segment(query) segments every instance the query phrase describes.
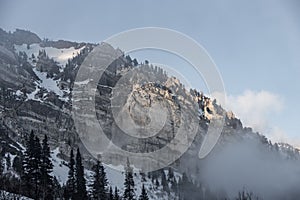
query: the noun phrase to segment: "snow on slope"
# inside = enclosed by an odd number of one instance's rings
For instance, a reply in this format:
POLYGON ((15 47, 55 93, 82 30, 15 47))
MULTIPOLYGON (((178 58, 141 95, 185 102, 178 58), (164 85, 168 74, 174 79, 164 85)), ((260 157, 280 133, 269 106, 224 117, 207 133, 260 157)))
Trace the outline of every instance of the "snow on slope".
MULTIPOLYGON (((149 198, 151 200, 161 199, 175 199, 174 193, 167 194, 167 193, 163 191, 160 180, 159 178, 160 186, 156 187, 155 185, 147 176, 145 177, 146 181, 142 180, 140 173, 138 169, 134 169, 134 170, 135 193, 137 197, 141 194, 141 188, 143 184, 147 190, 149 198)), ((60 152, 58 147, 51 152, 52 161, 54 166, 53 173, 57 178, 61 185, 65 184, 67 180, 69 168, 67 166, 67 162, 58 157, 60 152)), ((104 164, 105 170, 109 184, 113 189, 117 187, 121 196, 124 191, 124 187, 125 173, 115 167, 108 165, 104 164)), ((94 173, 92 171, 85 169, 85 175, 87 182, 88 186, 91 182, 91 177, 94 173)), ((175 177, 178 179, 181 175, 175 173, 175 177)), ((166 169, 165 173, 168 175, 168 171, 166 169)), ((124 166, 118 166, 123 167, 124 166)))
MULTIPOLYGON (((31 59, 30 60, 32 53, 36 58, 38 55, 40 50, 45 50, 48 56, 58 63, 58 64, 61 68, 61 72, 70 58, 71 59, 80 53, 81 50, 85 48, 85 46, 82 47, 78 49, 76 49, 73 47, 61 49, 59 49, 51 47, 41 47, 40 44, 31 44, 28 49, 26 44, 21 44, 23 45, 14 45, 15 51, 18 52, 24 52, 27 54, 28 58, 28 62, 29 62, 34 66, 35 66, 35 62, 34 64, 31 59)), ((30 100, 29 99, 38 101, 42 102, 42 99, 36 97, 36 94, 41 90, 39 89, 44 88, 49 92, 53 92, 58 95, 60 100, 65 101, 69 101, 68 97, 65 97, 64 94, 70 92, 67 90, 61 90, 58 86, 58 84, 60 80, 55 80, 52 78, 47 78, 47 73, 38 71, 35 67, 33 70, 37 76, 40 80, 41 81, 36 82, 36 90, 29 94, 27 94, 27 100, 30 100)))
POLYGON ((40 99, 36 97, 36 94, 41 90, 37 87, 39 86, 36 86, 35 92, 34 90, 32 93, 27 94, 27 100, 34 100, 42 102, 40 99))
POLYGON ((40 90, 40 88, 44 88, 49 92, 54 92, 57 96, 58 94, 59 99, 63 101, 67 101, 70 99, 67 97, 65 97, 65 93, 69 93, 71 91, 67 90, 61 90, 58 86, 58 84, 60 80, 55 80, 52 78, 47 78, 47 73, 38 71, 36 68, 33 68, 34 73, 35 73, 40 80, 36 82, 36 90, 31 93, 27 94, 27 100, 29 100, 29 99, 38 101, 42 102, 42 100, 36 97, 36 95, 40 90))
POLYGON ((78 49, 76 49, 73 47, 61 49, 59 49, 51 47, 41 47, 40 44, 31 44, 29 47, 29 49, 27 49, 27 44, 24 44, 20 45, 14 45, 16 52, 25 52, 29 58, 33 53, 36 58, 38 55, 39 51, 44 50, 46 51, 47 55, 51 58, 52 58, 57 62, 63 67, 65 66, 69 58, 70 59, 71 59, 81 52, 80 51, 86 46, 84 46, 78 49))
POLYGON ((53 167, 53 174, 54 174, 61 185, 65 183, 67 180, 67 179, 69 168, 65 165, 66 163, 65 161, 58 157, 59 152, 59 148, 56 148, 51 152, 52 162, 54 166, 53 167))

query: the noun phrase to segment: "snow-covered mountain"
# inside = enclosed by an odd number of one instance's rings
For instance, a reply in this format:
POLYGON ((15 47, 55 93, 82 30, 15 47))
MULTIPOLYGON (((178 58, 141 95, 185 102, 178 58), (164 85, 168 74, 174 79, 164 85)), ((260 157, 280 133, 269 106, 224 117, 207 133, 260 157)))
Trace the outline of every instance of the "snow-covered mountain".
MULTIPOLYGON (((195 139, 191 138, 191 145, 183 155, 169 166, 175 171, 175 178, 177 183, 187 175, 190 185, 185 189, 190 195, 181 196, 173 190, 165 190, 159 177, 157 185, 151 175, 145 177, 141 176, 141 169, 134 168, 135 191, 138 196, 141 192, 141 187, 144 183, 150 199, 217 199, 232 198, 246 187, 261 197, 268 199, 286 197, 286 192, 294 188, 290 186, 299 181, 282 181, 287 184, 277 193, 272 191, 275 187, 270 187, 268 191, 255 187, 255 181, 243 180, 236 180, 234 187, 227 190, 223 189, 219 179, 222 176, 211 178, 209 173, 217 174, 215 170, 223 171, 221 166, 227 161, 236 165, 239 170, 240 163, 236 164, 235 158, 257 156, 256 151, 250 151, 259 149, 260 155, 271 158, 274 165, 282 162, 299 164, 299 150, 287 144, 274 144, 261 134, 253 132, 251 128, 244 127, 232 112, 227 112, 213 100, 196 90, 187 91, 176 77, 170 77, 162 70, 148 63, 139 63, 127 55, 122 55, 110 65, 101 78, 97 86, 98 91, 96 97, 96 113, 104 132, 108 138, 124 150, 135 152, 147 152, 159 149, 167 144, 174 136, 180 125, 180 117, 188 119, 189 114, 181 114, 180 110, 184 107, 192 112, 196 111, 199 116, 198 129, 195 139), (168 105, 168 115, 155 119, 153 124, 158 124, 165 117, 166 123, 159 130, 159 134, 144 140, 132 139, 130 144, 125 143, 127 135, 122 134, 121 127, 132 133, 136 130, 134 126, 126 126, 126 124, 140 124, 145 125, 149 123, 149 118, 144 113, 145 108, 157 105, 168 105), (198 159, 198 152, 209 125, 210 121, 222 117, 226 120, 222 135, 210 156, 203 160, 198 159), (114 120, 114 110, 112 105, 118 105, 117 111, 124 114, 122 120, 114 120), (127 97, 125 101, 112 98, 117 93, 127 97), (233 151, 246 154, 234 156, 225 153, 233 151), (127 89, 121 90, 115 89, 123 85, 133 85, 127 89), (152 76, 159 77, 159 82, 151 81, 152 76), (133 78, 126 80, 129 70, 133 78), (215 181, 219 183, 218 188, 214 188, 215 181), (239 148, 242 143, 244 148, 239 148), (210 163, 213 167, 207 167, 210 163)), ((1 140, 0 151, 6 157, 10 157, 11 166, 21 157, 24 150, 25 139, 32 129, 39 136, 48 135, 52 152, 51 156, 54 167, 53 174, 61 185, 66 183, 69 168, 67 165, 71 149, 82 148, 86 180, 92 175, 91 166, 95 160, 84 147, 75 128, 71 113, 72 105, 72 92, 74 85, 89 85, 89 79, 79 82, 74 82, 79 67, 87 56, 97 44, 71 42, 62 40, 56 41, 42 40, 35 34, 29 31, 17 30, 13 33, 8 33, 0 28, 0 136, 1 140)), ((124 189, 124 166, 117 166, 112 162, 104 164, 110 186, 119 188, 121 194, 124 189)), ((8 165, 5 161, 4 172, 19 177, 18 172, 13 168, 8 169, 8 165)), ((256 157, 250 163, 260 164, 262 159, 256 157)), ((110 50, 107 54, 119 52, 107 44, 110 50)), ((143 129, 134 133, 140 136, 146 134, 143 129)), ((291 172, 284 174, 288 177, 291 173, 298 173, 292 167, 291 172)), ((83 113, 81 122, 85 123, 87 116, 83 113)), ((293 191, 289 199, 293 199, 297 193, 293 191)), ((118 157, 114 152, 110 152, 112 157, 118 157)), ((163 171, 168 176, 168 166, 163 171)), ((183 130, 188 132, 190 127, 186 126, 183 130)), ((152 130, 156 130, 158 126, 152 126, 152 130)), ((82 103, 90 99, 81 99, 82 103)), ((256 172, 251 164, 251 171, 256 172)), ((172 188, 170 180, 168 188, 172 188)), ((127 159, 123 156, 124 161, 124 165, 127 159)))

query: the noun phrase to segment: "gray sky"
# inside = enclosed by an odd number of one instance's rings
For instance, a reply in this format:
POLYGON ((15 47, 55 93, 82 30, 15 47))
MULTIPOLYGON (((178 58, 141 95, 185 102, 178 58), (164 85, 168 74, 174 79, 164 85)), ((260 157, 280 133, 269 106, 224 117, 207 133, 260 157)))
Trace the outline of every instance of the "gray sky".
MULTIPOLYGON (((68 0, 64 1, 58 0, 45 1, 37 0, 20 1, 12 0, 0 0, 0 27, 6 30, 13 30, 17 28, 27 29, 38 34, 41 38, 58 39, 92 42, 99 42, 116 33, 133 28, 152 26, 174 29, 188 35, 204 46, 217 65, 222 76, 230 103, 228 108, 233 109, 246 125, 250 125, 275 140, 285 140, 300 147, 299 105, 300 99, 300 2, 296 0, 290 0, 282 1, 278 0, 228 1, 176 1, 172 0, 158 1, 142 0, 122 1, 80 1, 68 0)), ((156 52, 135 53, 141 62, 146 58, 152 62, 164 63, 170 65, 183 65, 185 62, 171 62, 167 55, 164 59, 156 52)), ((202 87, 202 81, 190 75, 189 81, 196 87, 202 87)))

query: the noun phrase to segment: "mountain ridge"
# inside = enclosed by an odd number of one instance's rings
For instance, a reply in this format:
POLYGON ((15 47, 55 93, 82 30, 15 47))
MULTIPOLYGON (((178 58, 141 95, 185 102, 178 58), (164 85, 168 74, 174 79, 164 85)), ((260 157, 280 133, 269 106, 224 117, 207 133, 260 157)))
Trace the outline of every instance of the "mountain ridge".
MULTIPOLYGON (((235 117, 232 112, 228 112, 218 105, 216 101, 195 90, 187 91, 176 77, 169 77, 163 70, 148 63, 138 63, 136 59, 123 55, 112 63, 107 69, 98 83, 98 92, 96 96, 96 109, 98 119, 103 126, 106 136, 127 151, 151 151, 159 149, 170 141, 180 124, 177 114, 180 110, 180 106, 186 106, 191 103, 196 105, 199 112, 199 130, 191 145, 180 159, 171 164, 179 173, 189 172, 189 177, 197 177, 197 170, 203 167, 201 161, 194 161, 191 167, 190 161, 196 158, 211 119, 225 115, 225 126, 217 145, 211 154, 215 155, 225 146, 241 141, 248 140, 254 141, 267 151, 278 151, 284 159, 299 160, 299 150, 287 144, 273 143, 264 136, 253 132, 251 128, 243 127, 241 121, 235 117), (124 102, 115 102, 131 116, 137 124, 144 125, 149 123, 149 119, 144 116, 143 108, 155 103, 169 106, 170 117, 159 137, 153 137, 145 141, 137 140, 129 144, 122 143, 122 137, 117 122, 113 122, 114 112, 111 107, 114 87, 129 84, 128 80, 134 87, 119 92, 126 96, 132 94, 129 100, 124 102), (160 82, 149 82, 153 75, 160 78, 160 82), (124 79, 128 74, 129 70, 135 79, 124 79), (148 95, 149 99, 143 98, 148 95)), ((97 44, 80 43, 65 41, 42 41, 36 34, 18 29, 13 33, 7 33, 0 29, 0 73, 1 87, 0 115, 1 119, 0 128, 3 136, 0 150, 20 155, 23 148, 16 146, 24 144, 25 139, 32 129, 40 136, 45 134, 49 135, 51 149, 59 149, 61 158, 67 160, 71 149, 77 146, 82 148, 87 169, 94 159, 85 148, 77 134, 71 115, 72 101, 72 90, 78 68, 97 44), (17 148, 7 148, 15 145, 17 148)))

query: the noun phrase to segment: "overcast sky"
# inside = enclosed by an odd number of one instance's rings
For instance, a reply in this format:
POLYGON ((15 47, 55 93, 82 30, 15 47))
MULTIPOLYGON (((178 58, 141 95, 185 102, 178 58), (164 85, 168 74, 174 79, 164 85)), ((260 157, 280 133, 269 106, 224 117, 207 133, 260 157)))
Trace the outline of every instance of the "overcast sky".
MULTIPOLYGON (((275 141, 287 141, 300 147, 300 128, 299 124, 300 100, 300 1, 294 0, 281 1, 277 0, 227 1, 178 1, 170 0, 160 1, 140 0, 122 1, 77 1, 71 0, 67 1, 53 0, 46 2, 39 0, 18 1, 10 0, 0 0, 0 27, 6 30, 13 30, 17 28, 26 29, 36 33, 42 38, 57 39, 91 42, 99 42, 116 33, 134 28, 150 26, 169 28, 179 31, 193 38, 206 49, 218 67, 224 82, 229 102, 228 108, 233 110, 242 120, 246 125, 251 126, 267 135, 275 141)), ((137 54, 138 58, 141 62, 146 58, 152 62, 162 63, 161 57, 152 52, 137 54)), ((197 88, 201 87, 201 81, 191 75, 189 79, 192 85, 197 88)), ((171 65, 175 62, 165 60, 166 64, 171 65)))

